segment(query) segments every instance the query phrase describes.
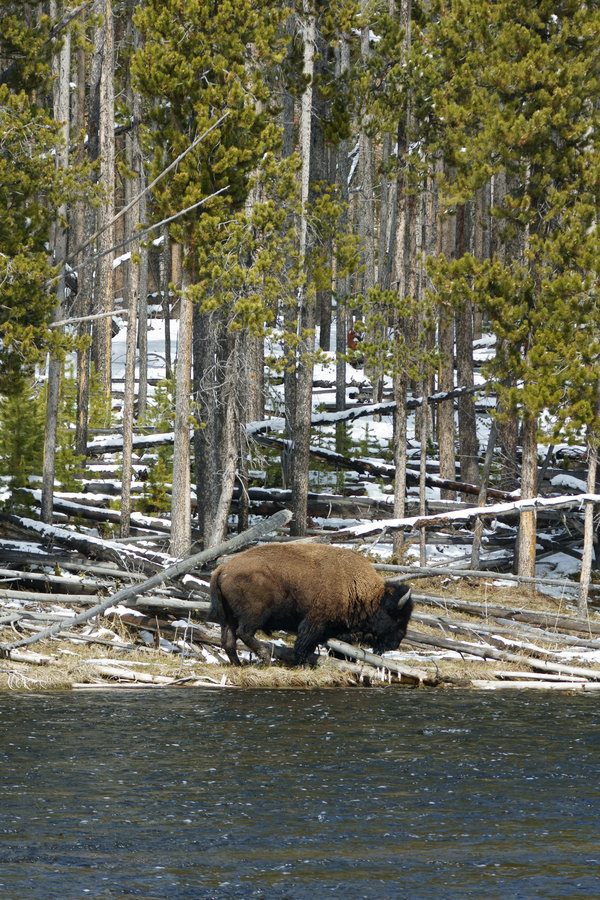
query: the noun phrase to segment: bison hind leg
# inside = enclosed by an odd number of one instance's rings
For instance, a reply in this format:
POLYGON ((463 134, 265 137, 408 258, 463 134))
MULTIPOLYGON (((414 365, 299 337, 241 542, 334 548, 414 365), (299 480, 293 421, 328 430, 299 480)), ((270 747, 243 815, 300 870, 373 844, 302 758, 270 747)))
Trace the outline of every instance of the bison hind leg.
POLYGON ((254 654, 258 656, 261 661, 268 664, 271 662, 271 654, 268 648, 261 644, 252 631, 243 627, 238 628, 237 635, 243 642, 254 654))
POLYGON ((238 666, 242 666, 236 650, 236 637, 234 629, 231 625, 226 623, 221 628, 221 645, 226 652, 229 659, 232 664, 238 666))
POLYGON ((319 644, 323 642, 326 636, 324 628, 304 618, 298 626, 297 636, 294 647, 295 655, 297 664, 306 666, 310 657, 314 652, 319 644))

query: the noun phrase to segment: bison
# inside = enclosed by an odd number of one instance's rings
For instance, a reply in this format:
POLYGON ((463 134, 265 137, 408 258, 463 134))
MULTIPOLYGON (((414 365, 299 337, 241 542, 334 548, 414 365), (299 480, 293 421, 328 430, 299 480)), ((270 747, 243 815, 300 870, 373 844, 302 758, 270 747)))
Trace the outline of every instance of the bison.
POLYGON ((254 636, 258 629, 267 634, 278 629, 297 633, 294 649, 297 663, 304 665, 317 646, 332 637, 355 634, 370 642, 377 653, 397 649, 405 634, 413 606, 408 586, 385 581, 365 558, 356 552, 320 544, 290 542, 258 546, 242 552, 219 566, 213 573, 210 584, 211 606, 209 617, 221 625, 221 643, 231 662, 240 666, 235 639, 240 638, 252 652, 268 663, 270 655, 254 636))

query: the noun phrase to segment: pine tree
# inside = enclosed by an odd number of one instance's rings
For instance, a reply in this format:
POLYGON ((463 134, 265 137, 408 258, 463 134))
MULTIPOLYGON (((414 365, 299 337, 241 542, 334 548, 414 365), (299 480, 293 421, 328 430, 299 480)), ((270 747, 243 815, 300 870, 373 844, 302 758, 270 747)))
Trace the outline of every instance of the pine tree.
POLYGON ((3 212, 0 222, 0 290, 2 301, 0 308, 0 392, 9 394, 21 375, 31 370, 49 348, 59 349, 62 343, 59 333, 48 327, 56 301, 51 289, 52 279, 55 273, 48 256, 47 243, 59 207, 64 200, 70 177, 56 170, 53 154, 61 142, 57 125, 47 112, 33 104, 25 93, 12 94, 6 85, 0 85, 0 202, 3 212))
POLYGON ((7 481, 9 493, 8 506, 11 510, 21 511, 31 509, 31 496, 22 489, 36 487, 35 479, 41 470, 43 450, 44 416, 45 401, 31 379, 20 377, 12 384, 10 394, 0 397, 0 473, 7 481), (23 415, 23 408, 27 408, 27 415, 23 415))
MULTIPOLYGON (((431 32, 432 45, 438 47, 439 82, 431 94, 441 142, 454 167, 455 179, 446 192, 449 205, 465 201, 494 174, 505 172, 510 189, 491 213, 507 237, 519 235, 523 249, 521 258, 477 260, 470 255, 432 271, 438 288, 448 297, 471 296, 488 314, 498 339, 497 353, 488 370, 495 380, 499 403, 507 414, 518 413, 523 421, 524 449, 521 490, 525 496, 535 491, 537 421, 542 412, 550 412, 554 433, 564 435, 584 424, 594 424, 594 387, 599 373, 598 234, 595 223, 600 199, 598 109, 600 89, 596 63, 600 46, 600 9, 598 4, 528 2, 487 4, 467 1, 457 5, 438 4, 439 23, 431 32)), ((522 516, 520 573, 534 573, 535 514, 522 516)))
MULTIPOLYGON (((134 58, 133 71, 139 88, 152 102, 152 141, 160 151, 155 154, 153 175, 203 135, 170 176, 159 183, 154 193, 154 214, 163 218, 199 204, 198 208, 171 225, 171 237, 183 246, 186 286, 178 301, 184 313, 190 303, 196 306, 194 329, 208 340, 201 359, 195 342, 194 374, 203 381, 196 383, 198 499, 205 541, 214 542, 213 527, 222 528, 222 511, 233 488, 230 463, 238 427, 230 421, 239 422, 243 392, 233 390, 227 371, 242 368, 227 356, 230 347, 242 347, 232 336, 236 329, 260 331, 275 312, 267 306, 279 276, 273 238, 279 240, 281 218, 274 201, 282 180, 273 169, 273 155, 280 142, 280 132, 271 122, 267 76, 280 59, 278 27, 283 11, 276 3, 225 2, 216 6, 203 0, 188 0, 184 3, 147 2, 135 19, 147 42, 134 58), (265 200, 246 214, 246 201, 255 177, 262 177, 267 187, 265 200)), ((173 482, 173 510, 183 528, 176 552, 184 552, 189 540, 189 526, 180 520, 185 517, 186 473, 188 469, 188 375, 179 364, 180 389, 176 400, 180 414, 175 457, 180 474, 173 482)), ((180 327, 182 346, 189 342, 180 327)))

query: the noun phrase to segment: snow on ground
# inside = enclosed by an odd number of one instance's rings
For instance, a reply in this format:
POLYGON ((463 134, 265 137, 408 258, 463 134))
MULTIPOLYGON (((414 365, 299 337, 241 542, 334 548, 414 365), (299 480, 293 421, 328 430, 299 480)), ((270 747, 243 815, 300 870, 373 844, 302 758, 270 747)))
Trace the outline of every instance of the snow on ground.
MULTIPOLYGON (((371 415, 348 422, 348 430, 353 442, 364 447, 365 452, 358 454, 379 463, 389 456, 393 434, 392 415, 383 414, 378 422, 371 415)), ((335 401, 335 323, 332 323, 331 350, 314 368, 314 381, 319 384, 332 384, 332 390, 320 388, 313 393, 313 412, 318 412, 335 401)), ((160 379, 165 377, 164 324, 162 319, 148 318, 148 376, 152 379, 160 379)), ((577 559, 561 552, 542 557, 536 565, 536 575, 563 580, 578 575, 581 564, 577 559)), ((427 545, 428 563, 434 565, 451 565, 465 560, 470 552, 469 545, 445 543, 441 541, 427 545)), ((115 317, 120 330, 113 340, 113 378, 124 379, 127 321, 125 317, 115 317)), ((363 370, 346 364, 347 402, 352 403, 362 388, 370 386, 363 370)), ((553 477, 552 486, 566 493, 584 493, 587 487, 581 480, 566 473, 553 477)), ((485 334, 474 343, 474 358, 479 363, 491 358, 495 351, 495 338, 485 334)), ((362 484, 369 498, 391 504, 391 489, 371 480, 365 480, 362 484)), ((369 541, 369 552, 383 561, 391 557, 391 540, 387 537, 373 544, 369 541)), ((486 414, 477 414, 478 435, 481 448, 487 444, 490 420, 486 414)), ((271 389, 271 403, 275 416, 283 412, 283 385, 273 385, 271 389)), ((172 361, 177 358, 178 322, 175 318, 170 324, 172 361)), ((322 446, 334 448, 334 425, 321 428, 322 446)), ((408 438, 413 452, 418 453, 419 445, 415 435, 414 415, 409 415, 408 438)), ((418 565, 419 550, 417 542, 407 549, 406 563, 418 565)), ((269 343, 268 352, 280 356, 281 347, 275 334, 269 343)), ((440 499, 439 489, 427 487, 427 501, 436 501, 440 499)), ((361 520, 339 520, 339 527, 361 524, 361 520)), ((561 597, 562 588, 546 587, 546 592, 561 597)), ((580 456, 581 448, 565 447, 560 450, 580 456)), ((326 478, 319 477, 317 487, 327 489, 326 478)), ((335 527, 336 519, 327 519, 322 521, 329 528, 335 527)), ((391 389, 391 379, 386 379, 385 390, 391 389)), ((481 383, 484 379, 476 372, 476 382, 481 383)), ((416 488, 408 492, 415 497, 416 488)), ((152 397, 152 386, 148 391, 152 397)))

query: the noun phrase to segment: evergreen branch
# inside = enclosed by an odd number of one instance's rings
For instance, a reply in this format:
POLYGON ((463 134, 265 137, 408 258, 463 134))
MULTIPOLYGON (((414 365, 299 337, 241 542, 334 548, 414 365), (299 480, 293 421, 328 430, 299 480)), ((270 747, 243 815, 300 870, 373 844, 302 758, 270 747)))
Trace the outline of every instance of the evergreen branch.
MULTIPOLYGON (((72 267, 70 271, 75 272, 116 251, 122 249, 132 243, 139 240, 149 234, 154 230, 173 221, 203 205, 215 197, 229 189, 229 186, 225 186, 207 197, 167 218, 151 225, 145 229, 106 250, 95 254, 82 261, 79 265, 72 267)), ((57 281, 57 277, 45 283, 44 287, 47 288, 57 281)))
POLYGON ((216 128, 220 125, 229 114, 229 109, 203 133, 199 136, 172 162, 155 178, 153 182, 142 191, 128 204, 124 207, 102 228, 97 231, 82 244, 68 255, 65 262, 70 262, 81 252, 101 235, 106 230, 113 225, 124 215, 141 200, 143 196, 151 191, 162 178, 166 175, 184 159, 186 155, 190 152, 206 137, 216 128))

